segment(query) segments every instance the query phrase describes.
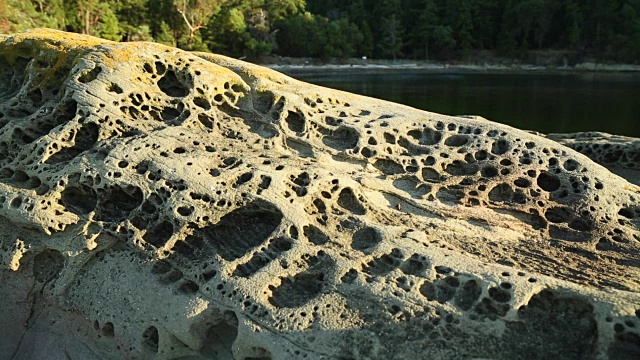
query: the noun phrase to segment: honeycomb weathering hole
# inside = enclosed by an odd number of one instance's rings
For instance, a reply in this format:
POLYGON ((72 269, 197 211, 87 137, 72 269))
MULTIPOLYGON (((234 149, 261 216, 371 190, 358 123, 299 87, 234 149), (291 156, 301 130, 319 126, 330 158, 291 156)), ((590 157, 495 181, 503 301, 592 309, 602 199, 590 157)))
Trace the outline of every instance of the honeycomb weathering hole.
POLYGON ((513 198, 514 194, 514 190, 510 185, 506 184, 500 184, 495 187, 489 192, 489 200, 497 202, 510 202, 513 198))
POLYGON ((45 161, 50 164, 55 164, 68 161, 74 158, 83 152, 92 148, 98 140, 99 136, 99 126, 94 123, 85 123, 80 128, 75 135, 74 140, 74 145, 70 147, 66 147, 55 153, 45 161))
POLYGON ((291 111, 289 111, 287 116, 286 118, 286 122, 290 130, 296 132, 302 132, 304 129, 304 119, 299 113, 291 111))
POLYGON ((42 282, 42 283, 50 281, 58 275, 64 266, 65 260, 63 255, 59 251, 53 250, 47 250, 35 256, 33 266, 33 271, 36 281, 42 282))
POLYGON ((382 238, 378 231, 373 228, 369 227, 365 227, 354 233, 351 246, 354 249, 363 251, 372 248, 377 245, 382 241, 382 238))
POLYGON ((560 180, 556 176, 552 175, 547 172, 541 172, 537 179, 537 185, 544 190, 550 192, 556 191, 560 188, 561 184, 560 180))
POLYGON ((445 145, 453 147, 459 147, 464 145, 468 143, 469 142, 469 138, 467 136, 463 135, 454 135, 449 137, 444 141, 445 145))
POLYGON ((141 190, 136 187, 124 188, 117 186, 112 187, 112 188, 104 190, 99 195, 99 200, 96 211, 96 219, 102 221, 121 221, 131 214, 132 211, 140 206, 143 200, 143 196, 141 190))
POLYGON ((354 193, 352 189, 348 188, 344 188, 340 193, 338 199, 338 204, 345 209, 357 215, 365 215, 366 210, 354 193))
POLYGON ((158 86, 162 92, 169 96, 174 97, 184 97, 189 93, 189 89, 178 79, 174 70, 168 70, 158 82, 158 86))
POLYGON ((162 247, 170 239, 174 232, 174 227, 172 223, 168 221, 164 221, 147 230, 147 231, 143 237, 145 241, 157 247, 162 247))
POLYGON ((360 136, 358 132, 354 129, 346 127, 341 127, 337 129, 327 132, 323 139, 323 143, 327 146, 336 150, 345 150, 354 148, 358 144, 360 136))
POLYGON ((158 330, 155 326, 151 326, 145 330, 142 335, 142 345, 148 350, 154 353, 158 353, 159 341, 159 334, 158 330))
POLYGON ((96 66, 94 69, 84 72, 78 79, 79 82, 84 83, 88 83, 96 79, 98 75, 102 72, 102 68, 100 66, 96 66))
POLYGON ((77 186, 69 186, 64 189, 61 194, 61 199, 64 206, 69 210, 79 215, 84 215, 90 213, 96 208, 97 202, 97 194, 92 188, 85 185, 79 185, 77 186))
POLYGON ((329 266, 329 261, 323 259, 311 258, 318 262, 312 265, 310 269, 290 277, 283 278, 278 286, 271 288, 271 296, 268 301, 274 306, 280 308, 292 308, 299 307, 308 303, 321 294, 326 282, 326 267, 329 266))
POLYGON ((313 225, 307 225, 303 227, 303 233, 306 238, 312 243, 316 245, 323 245, 329 241, 329 237, 325 234, 317 227, 313 225))
POLYGON ((558 358, 576 358, 593 356, 596 348, 598 337, 597 326, 593 311, 593 306, 584 300, 560 297, 549 290, 545 290, 531 298, 528 304, 518 309, 518 321, 509 323, 504 337, 507 344, 515 347, 524 353, 534 351, 543 358, 553 357, 558 358))
POLYGON ((215 249, 215 253, 219 254, 224 260, 231 261, 243 256, 253 248, 263 244, 276 229, 280 226, 283 216, 279 209, 273 206, 258 204, 251 204, 244 207, 239 208, 225 215, 215 224, 199 229, 194 232, 194 236, 202 238, 204 242, 215 249))
MULTIPOLYGON (((225 353, 231 355, 232 353, 232 346, 238 334, 237 325, 238 327, 238 320, 236 315, 232 312, 227 311, 223 315, 223 320, 217 324, 210 327, 207 331, 207 344, 204 349, 216 349, 215 354, 223 358, 225 353)), ((207 354, 206 350, 202 352, 207 354)))

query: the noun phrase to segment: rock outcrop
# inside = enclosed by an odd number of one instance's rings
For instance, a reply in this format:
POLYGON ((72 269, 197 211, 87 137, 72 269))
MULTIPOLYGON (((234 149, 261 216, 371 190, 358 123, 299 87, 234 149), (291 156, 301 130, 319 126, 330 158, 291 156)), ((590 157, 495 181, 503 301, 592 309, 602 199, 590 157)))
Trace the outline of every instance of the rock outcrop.
POLYGON ((0 347, 7 358, 160 359, 550 359, 635 359, 640 358, 640 188, 576 151, 592 141, 580 136, 558 142, 489 121, 450 117, 302 83, 270 70, 218 55, 186 52, 152 43, 115 43, 85 36, 45 30, 0 37, 0 225, 2 294, 0 347))
POLYGON ((625 178, 630 182, 640 186, 640 139, 614 135, 598 132, 584 132, 586 133, 563 134, 549 134, 547 137, 586 155, 594 161, 606 167, 612 172, 625 178))

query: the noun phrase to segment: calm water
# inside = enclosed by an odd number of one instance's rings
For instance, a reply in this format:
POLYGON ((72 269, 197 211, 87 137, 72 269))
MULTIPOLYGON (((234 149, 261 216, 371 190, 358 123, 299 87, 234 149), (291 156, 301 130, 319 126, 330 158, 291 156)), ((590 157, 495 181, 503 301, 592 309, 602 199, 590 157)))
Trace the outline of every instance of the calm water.
POLYGON ((480 115, 488 119, 523 129, 537 130, 544 133, 559 132, 571 132, 597 130, 622 135, 640 137, 640 74, 551 74, 529 73, 522 74, 500 73, 440 73, 399 70, 383 73, 353 72, 288 72, 291 76, 307 82, 405 104, 413 107, 449 115, 480 115))

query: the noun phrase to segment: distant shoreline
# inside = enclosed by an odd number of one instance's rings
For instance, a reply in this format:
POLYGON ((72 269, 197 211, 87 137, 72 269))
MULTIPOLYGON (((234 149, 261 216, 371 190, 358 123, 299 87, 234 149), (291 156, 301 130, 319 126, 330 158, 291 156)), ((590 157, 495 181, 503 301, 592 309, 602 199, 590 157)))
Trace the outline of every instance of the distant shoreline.
POLYGON ((509 65, 493 64, 454 64, 434 63, 378 61, 367 63, 362 60, 356 62, 343 64, 320 64, 316 63, 298 64, 265 63, 260 65, 285 73, 311 73, 328 71, 337 72, 350 72, 354 70, 363 71, 369 73, 397 71, 398 70, 428 72, 468 72, 473 73, 522 72, 567 73, 640 73, 640 65, 614 64, 606 64, 586 62, 570 66, 544 66, 528 64, 513 64, 509 65))

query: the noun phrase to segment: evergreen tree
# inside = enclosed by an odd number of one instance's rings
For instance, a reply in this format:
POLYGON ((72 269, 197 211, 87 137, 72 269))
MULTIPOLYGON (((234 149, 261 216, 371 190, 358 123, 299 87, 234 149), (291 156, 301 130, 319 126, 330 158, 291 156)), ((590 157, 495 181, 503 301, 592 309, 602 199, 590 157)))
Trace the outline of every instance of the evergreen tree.
POLYGON ((39 26, 38 13, 32 3, 18 0, 8 0, 5 2, 0 2, 0 31, 6 33, 16 32, 39 26))
POLYGON ((120 30, 118 19, 110 8, 107 3, 102 3, 100 7, 100 16, 98 21, 97 30, 97 35, 108 40, 119 41, 122 37, 120 30))
POLYGON ((70 7, 70 10, 75 9, 76 11, 76 32, 78 29, 81 33, 91 35, 96 35, 96 27, 100 18, 100 14, 103 10, 99 0, 75 0, 75 4, 70 7))
POLYGON ((299 57, 307 57, 312 56, 312 46, 313 38, 316 33, 317 22, 317 17, 308 12, 296 15, 280 21, 278 24, 280 30, 277 35, 277 41, 279 45, 279 49, 280 53, 286 56, 299 57))
POLYGON ((155 37, 153 37, 154 41, 165 45, 172 46, 176 46, 176 42, 175 38, 171 29, 167 23, 161 20, 160 24, 159 29, 156 33, 155 37))
POLYGON ((362 40, 359 45, 359 54, 371 58, 373 55, 374 44, 374 40, 373 33, 369 24, 365 19, 360 25, 360 31, 362 35, 362 40))
MULTIPOLYGON (((483 0, 479 1, 475 1, 471 9, 472 16, 474 47, 478 49, 495 49, 496 45, 496 37, 499 31, 499 26, 501 21, 503 8, 503 0, 483 0)), ((549 0, 553 2, 558 0, 549 0)))
POLYGON ((63 0, 33 0, 31 2, 39 15, 35 17, 40 19, 40 24, 37 25, 54 29, 62 29, 65 27, 66 23, 63 0))
POLYGON ((616 60, 634 59, 632 60, 637 63, 640 58, 640 2, 636 1, 625 1, 619 10, 619 20, 616 27, 618 31, 615 32, 615 35, 612 40, 612 46, 620 50, 616 55, 616 60))
POLYGON ((149 16, 150 2, 149 0, 117 0, 112 4, 112 8, 117 17, 123 40, 129 41, 152 40, 150 18, 154 18, 149 16))
POLYGON ((504 8, 500 26, 496 41, 497 43, 496 49, 499 54, 505 56, 518 56, 518 48, 517 35, 519 26, 517 16, 518 18, 517 7, 517 0, 507 0, 504 8))
POLYGON ((383 54, 392 57, 394 62, 402 53, 404 30, 401 21, 402 8, 400 0, 383 0, 381 7, 381 16, 382 14, 380 48, 383 54))
POLYGON ((429 60, 430 56, 429 52, 436 31, 439 25, 439 20, 435 0, 424 0, 422 5, 423 7, 419 13, 417 28, 415 35, 417 41, 415 45, 418 46, 422 43, 424 47, 424 55, 426 60, 429 60))
POLYGON ((567 29, 566 29, 568 36, 568 46, 572 48, 578 48, 581 42, 582 24, 582 15, 581 8, 579 3, 574 1, 568 1, 565 8, 567 21, 567 29))

